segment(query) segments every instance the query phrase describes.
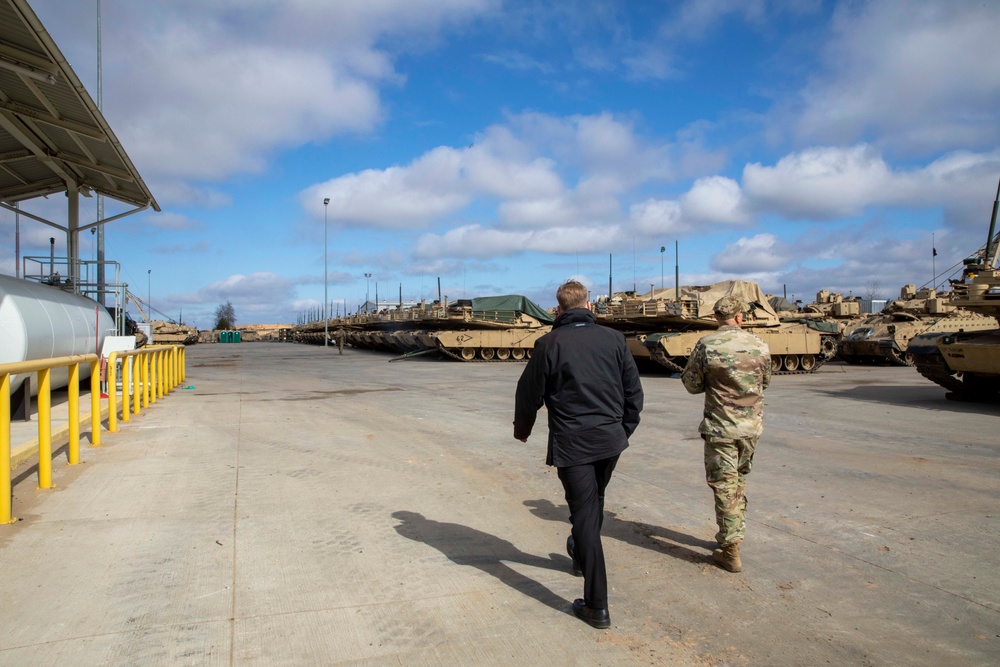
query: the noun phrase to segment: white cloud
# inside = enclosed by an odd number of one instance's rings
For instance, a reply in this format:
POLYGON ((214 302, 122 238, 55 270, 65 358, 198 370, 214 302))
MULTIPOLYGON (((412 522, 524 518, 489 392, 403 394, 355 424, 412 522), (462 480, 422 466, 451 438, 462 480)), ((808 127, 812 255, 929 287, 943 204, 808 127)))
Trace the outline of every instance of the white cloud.
POLYGON ((771 272, 788 265, 796 256, 794 251, 772 234, 764 233, 749 237, 744 237, 727 246, 710 260, 710 267, 718 271, 739 274, 771 272))
MULTIPOLYGON (((104 13, 105 108, 115 132, 148 182, 156 182, 159 203, 170 206, 173 194, 183 195, 181 182, 193 179, 222 180, 234 174, 263 172, 274 150, 322 140, 346 132, 369 132, 384 117, 379 87, 401 85, 405 80, 394 71, 393 55, 408 49, 424 50, 443 30, 497 10, 497 0, 443 0, 429 4, 397 0, 345 0, 334 3, 265 0, 235 4, 227 0, 185 0, 173 3, 120 3, 104 13), (391 36, 392 53, 383 41, 391 36)), ((75 42, 82 16, 53 0, 38 0, 32 4, 57 41, 75 42)))
POLYGON ((211 283, 200 289, 194 295, 171 295, 170 300, 186 304, 222 303, 229 299, 235 305, 254 305, 280 303, 287 301, 294 295, 294 286, 291 280, 270 272, 257 272, 248 275, 234 274, 222 280, 211 283))
POLYGON ((369 170, 341 177, 327 183, 313 186, 300 195, 303 206, 322 213, 322 199, 330 198, 329 215, 332 219, 362 224, 376 228, 403 229, 422 226, 426 221, 458 210, 470 202, 471 196, 454 190, 457 173, 452 177, 451 182, 428 183, 428 173, 408 168, 392 167, 384 170, 369 170))
POLYGON ((1000 59, 996 55, 997 36, 1000 32, 1000 6, 994 3, 914 1, 910 2, 842 3, 835 13, 832 36, 822 52, 826 70, 813 78, 801 93, 801 114, 794 126, 801 140, 824 143, 848 143, 875 136, 880 146, 907 154, 917 154, 958 147, 979 148, 996 144, 1000 136, 1000 59))
POLYGON ((505 227, 523 227, 604 225, 621 218, 620 196, 637 185, 665 177, 669 173, 668 146, 639 139, 630 123, 605 114, 564 118, 531 113, 511 117, 506 125, 489 126, 469 147, 460 149, 442 146, 430 150, 407 165, 350 174, 308 188, 300 196, 301 203, 315 215, 322 215, 321 203, 324 197, 330 197, 329 218, 377 228, 398 229, 416 228, 459 211, 477 200, 498 207, 498 222, 505 227))
POLYGON ((884 200, 884 190, 890 178, 889 168, 878 153, 868 146, 857 146, 849 149, 833 148, 817 148, 785 156, 773 167, 765 167, 757 163, 747 164, 743 172, 743 186, 747 196, 758 208, 776 211, 789 218, 802 217, 818 219, 857 215, 870 203, 884 200))
POLYGON ((987 153, 955 152, 944 156, 922 168, 907 172, 893 171, 876 149, 866 144, 850 147, 818 147, 785 156, 773 167, 752 163, 745 166, 743 173, 743 191, 747 206, 758 213, 777 214, 792 219, 830 220, 835 218, 861 215, 868 206, 958 206, 970 199, 983 200, 1000 166, 1000 149, 987 153))
POLYGON ((744 206, 742 193, 739 184, 731 179, 719 176, 697 179, 689 191, 680 199, 686 219, 701 222, 739 224, 747 222, 749 218, 744 206))
POLYGON ((470 258, 486 258, 534 252, 569 254, 577 252, 592 252, 610 247, 617 239, 619 228, 616 224, 603 228, 555 227, 540 230, 522 231, 508 231, 484 227, 480 225, 467 225, 450 230, 442 234, 427 234, 418 239, 414 253, 417 258, 424 260, 445 257, 470 258))
POLYGON ((631 206, 629 212, 629 218, 633 227, 637 232, 651 236, 662 236, 666 234, 680 234, 689 230, 689 226, 683 218, 682 209, 679 203, 675 201, 650 199, 631 206))

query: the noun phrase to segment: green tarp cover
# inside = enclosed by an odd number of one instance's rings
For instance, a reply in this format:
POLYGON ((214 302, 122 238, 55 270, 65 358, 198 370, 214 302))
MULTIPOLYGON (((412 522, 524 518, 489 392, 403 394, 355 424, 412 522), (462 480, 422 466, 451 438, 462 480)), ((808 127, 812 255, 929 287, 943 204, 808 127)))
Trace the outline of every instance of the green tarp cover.
POLYGON ((526 297, 519 295, 480 297, 472 299, 472 308, 474 315, 489 312, 520 312, 535 318, 544 323, 551 324, 555 319, 546 311, 526 297))
POLYGON ((831 322, 819 320, 805 319, 792 319, 787 321, 799 323, 797 322, 805 323, 808 327, 820 332, 824 333, 839 334, 839 325, 835 322, 831 322))

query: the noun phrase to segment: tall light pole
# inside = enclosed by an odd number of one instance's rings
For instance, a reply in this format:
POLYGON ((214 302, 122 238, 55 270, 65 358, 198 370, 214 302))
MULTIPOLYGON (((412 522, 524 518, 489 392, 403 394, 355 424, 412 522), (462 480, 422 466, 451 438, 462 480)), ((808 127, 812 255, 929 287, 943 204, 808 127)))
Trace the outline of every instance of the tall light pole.
POLYGON ((660 250, 661 256, 661 290, 664 289, 664 258, 665 246, 661 246, 660 250))
POLYGON ((328 327, 328 319, 326 310, 328 297, 328 268, 327 270, 328 256, 327 246, 328 238, 328 219, 327 212, 330 199, 325 197, 323 201, 324 207, 324 301, 323 306, 324 328, 324 347, 328 347, 329 342, 328 327))
POLYGON ((151 269, 148 269, 147 274, 148 274, 147 291, 147 306, 149 310, 149 313, 147 317, 147 321, 152 322, 151 292, 151 269))
POLYGON ((363 274, 366 278, 366 301, 365 306, 366 310, 366 314, 370 314, 369 299, 369 289, 370 285, 369 281, 372 275, 372 273, 367 272, 363 274))

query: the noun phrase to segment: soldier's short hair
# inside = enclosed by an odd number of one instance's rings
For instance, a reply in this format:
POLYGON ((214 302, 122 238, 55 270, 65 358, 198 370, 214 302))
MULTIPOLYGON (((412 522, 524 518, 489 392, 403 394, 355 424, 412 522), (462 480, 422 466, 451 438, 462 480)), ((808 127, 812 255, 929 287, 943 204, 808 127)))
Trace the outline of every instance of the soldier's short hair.
POLYGON ((746 303, 741 299, 730 294, 719 299, 715 304, 713 308, 715 316, 720 319, 729 320, 735 318, 735 316, 746 312, 748 308, 746 303))
POLYGON ((588 289, 581 283, 574 280, 570 280, 561 285, 557 290, 556 297, 560 308, 564 311, 576 308, 585 308, 588 301, 588 289))

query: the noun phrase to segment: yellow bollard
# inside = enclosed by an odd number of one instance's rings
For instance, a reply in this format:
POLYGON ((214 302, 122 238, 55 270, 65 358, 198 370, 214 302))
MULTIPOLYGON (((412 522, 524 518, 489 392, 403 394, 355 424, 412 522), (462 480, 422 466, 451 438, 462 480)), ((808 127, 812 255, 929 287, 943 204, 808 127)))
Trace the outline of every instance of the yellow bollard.
POLYGON ((126 422, 130 421, 131 404, 131 366, 132 356, 127 354, 122 358, 122 421, 126 422))
POLYGON ((164 352, 162 349, 156 353, 157 367, 157 381, 156 386, 158 399, 164 397, 164 367, 163 362, 164 352))
POLYGON ((79 363, 73 363, 68 366, 68 424, 69 430, 68 453, 68 465, 75 465, 80 463, 80 449, 79 438, 80 434, 79 399, 79 363))
POLYGON ((149 353, 144 353, 141 355, 142 389, 142 408, 148 408, 150 403, 150 376, 149 353))
POLYGON ((132 390, 133 414, 140 415, 141 386, 140 371, 140 356, 136 355, 130 355, 130 359, 132 368, 132 390))
POLYGON ((117 419, 117 374, 116 370, 117 352, 112 352, 107 361, 107 373, 108 414, 108 432, 118 432, 117 419))
POLYGON ((39 489, 48 489, 52 487, 51 474, 52 459, 51 444, 51 420, 50 369, 46 368, 37 371, 38 383, 37 403, 38 407, 37 415, 38 419, 38 471, 39 489))
POLYGON ((91 395, 91 442, 89 448, 100 447, 101 443, 101 411, 100 400, 101 396, 99 370, 99 359, 95 359, 90 362, 91 376, 91 383, 90 387, 91 395))
MULTIPOLYGON (((11 436, 9 427, 0 428, 0 524, 13 522, 11 502, 12 495, 11 478, 11 436)), ((7 372, 0 375, 0 424, 10 425, 10 376, 7 372)))

